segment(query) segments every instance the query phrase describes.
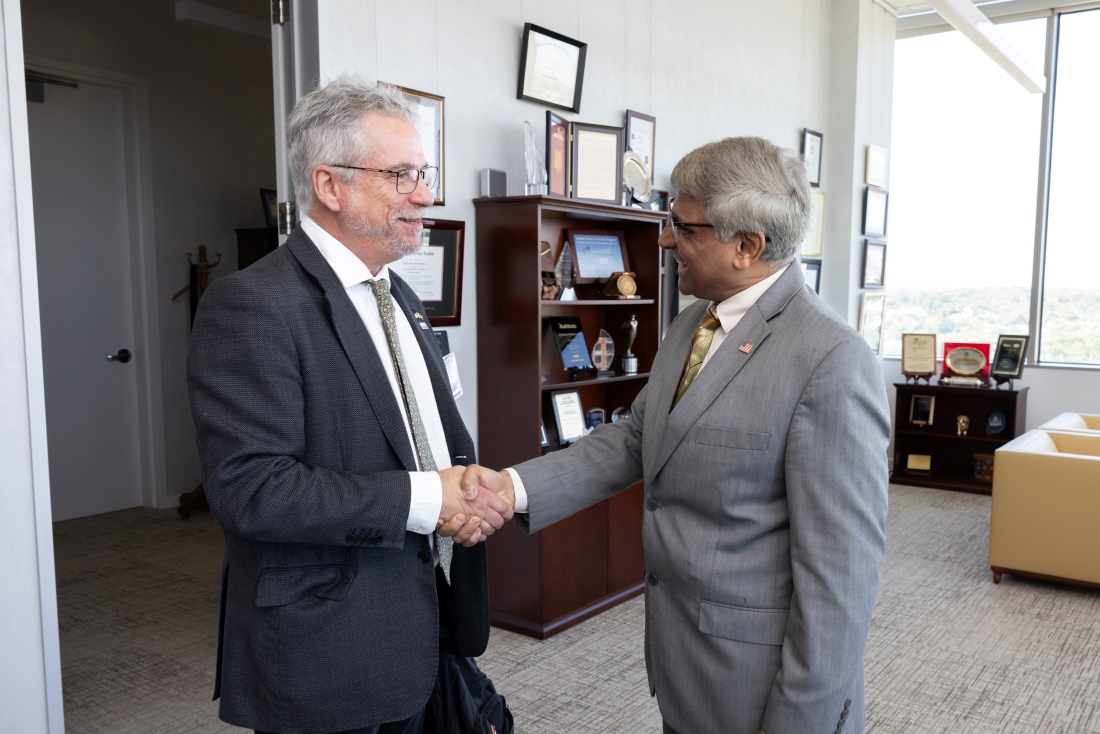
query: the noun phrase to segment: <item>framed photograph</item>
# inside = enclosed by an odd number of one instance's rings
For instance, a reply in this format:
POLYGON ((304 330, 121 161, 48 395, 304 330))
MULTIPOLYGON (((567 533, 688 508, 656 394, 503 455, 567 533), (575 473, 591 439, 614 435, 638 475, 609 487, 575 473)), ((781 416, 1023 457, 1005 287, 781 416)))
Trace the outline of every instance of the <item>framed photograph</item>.
POLYGON ((418 114, 415 126, 420 135, 427 164, 438 168, 438 180, 433 191, 434 205, 441 206, 445 203, 444 189, 445 175, 444 119, 444 97, 402 87, 398 87, 404 95, 417 105, 418 114))
POLYGON ((930 395, 912 395, 909 418, 909 424, 923 427, 933 423, 935 397, 930 395))
POLYGON ((864 195, 863 220, 863 234, 868 237, 877 237, 881 238, 886 236, 888 200, 888 192, 867 186, 864 195))
POLYGON ((625 243, 624 232, 604 230, 568 230, 564 232, 567 246, 571 249, 576 274, 575 283, 580 284, 587 284, 609 279, 613 273, 631 271, 625 243))
POLYGON ((997 342, 990 372, 990 376, 1012 379, 1016 379, 1020 377, 1024 368, 1029 335, 1000 335, 997 342))
POLYGON ((569 196, 569 166, 570 162, 569 129, 569 122, 554 112, 547 109, 546 116, 546 150, 545 159, 548 177, 548 194, 566 197, 569 196))
POLYGON ((519 75, 518 99, 542 103, 579 113, 587 45, 563 35, 526 22, 523 28, 519 75))
POLYGON ((278 226, 278 212, 277 191, 275 190, 260 188, 260 194, 264 210, 265 219, 267 227, 273 228, 278 226))
POLYGON ((823 134, 804 127, 802 134, 801 151, 811 187, 819 187, 821 182, 823 151, 823 134))
POLYGON ((823 250, 823 241, 825 202, 826 193, 818 189, 812 189, 810 193, 810 217, 805 238, 801 247, 801 256, 814 258, 821 257, 823 250))
POLYGON ((424 219, 421 246, 419 250, 389 265, 411 287, 423 304, 426 318, 432 327, 457 326, 461 324, 461 308, 464 236, 465 223, 461 221, 424 219))
POLYGON ((631 151, 640 156, 649 173, 650 183, 654 182, 655 128, 655 117, 627 109, 626 116, 626 150, 631 151))
POLYGON ((902 344, 901 372, 907 377, 930 377, 936 374, 937 368, 937 357, 936 353, 937 335, 931 334, 902 333, 902 344))
POLYGON ((600 203, 621 204, 623 153, 623 128, 574 122, 571 126, 572 141, 571 156, 571 183, 572 197, 579 200, 600 203))
POLYGON ((886 242, 879 240, 866 239, 864 247, 863 278, 862 288, 884 288, 884 281, 886 250, 886 242))
POLYGON ((888 177, 889 151, 885 148, 871 144, 867 146, 865 176, 865 184, 884 189, 888 188, 888 177))
POLYGON ((820 282, 821 260, 816 260, 802 259, 801 265, 806 282, 816 293, 820 293, 820 282))
POLYGON ((868 343, 876 355, 880 353, 882 341, 884 314, 884 309, 886 297, 884 293, 864 293, 861 310, 860 323, 860 333, 868 343))
POLYGON ((556 421, 560 445, 564 446, 584 436, 586 432, 585 415, 578 390, 562 390, 551 393, 555 422, 556 421))

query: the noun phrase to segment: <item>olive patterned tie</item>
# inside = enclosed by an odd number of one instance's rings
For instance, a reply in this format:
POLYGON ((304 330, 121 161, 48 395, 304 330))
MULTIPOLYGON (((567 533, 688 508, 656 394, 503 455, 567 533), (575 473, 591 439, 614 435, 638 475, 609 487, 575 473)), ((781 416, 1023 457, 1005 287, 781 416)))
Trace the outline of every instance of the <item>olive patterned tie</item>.
MULTIPOLYGON (((407 371, 399 342, 393 301, 390 294, 389 284, 386 279, 381 278, 366 281, 372 288, 377 300, 382 322, 403 397, 421 471, 430 472, 437 470, 418 407, 415 395, 407 371)), ((435 542, 443 571, 448 584, 450 584, 450 573, 453 554, 453 538, 444 537, 435 532, 435 542)))
POLYGON ((684 371, 672 403, 672 409, 680 401, 692 384, 701 369, 702 365, 711 345, 715 331, 720 324, 716 314, 716 308, 713 302, 705 312, 693 337, 690 351, 684 367, 684 371))

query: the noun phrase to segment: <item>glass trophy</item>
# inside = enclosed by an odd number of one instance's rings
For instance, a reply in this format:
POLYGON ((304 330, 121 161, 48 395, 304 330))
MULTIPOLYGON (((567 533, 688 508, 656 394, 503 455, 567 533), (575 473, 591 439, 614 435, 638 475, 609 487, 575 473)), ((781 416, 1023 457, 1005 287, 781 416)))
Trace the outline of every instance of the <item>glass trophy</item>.
POLYGON ((547 194, 547 175, 542 150, 533 127, 526 120, 524 124, 525 132, 525 158, 526 174, 525 193, 528 195, 547 194))
POLYGON ((591 354, 593 364, 597 369, 597 376, 603 377, 612 376, 614 372, 611 367, 615 354, 615 344, 610 334, 606 330, 601 329, 591 354))
POLYGON ((575 271, 571 249, 567 243, 563 248, 555 268, 555 278, 559 288, 558 300, 567 301, 578 300, 574 290, 575 280, 575 271))

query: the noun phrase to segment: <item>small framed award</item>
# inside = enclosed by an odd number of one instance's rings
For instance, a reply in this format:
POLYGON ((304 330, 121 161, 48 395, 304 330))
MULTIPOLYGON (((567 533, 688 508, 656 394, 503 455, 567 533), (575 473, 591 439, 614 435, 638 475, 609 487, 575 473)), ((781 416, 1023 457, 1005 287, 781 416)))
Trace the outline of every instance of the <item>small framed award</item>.
POLYGON ((915 454, 908 454, 906 470, 908 473, 927 474, 931 474, 931 455, 915 454))
POLYGON ((909 421, 911 425, 922 427, 933 424, 935 397, 930 395, 913 395, 911 398, 909 421))
POLYGON ((519 76, 518 99, 547 104, 580 113, 581 96, 587 45, 556 32, 525 22, 522 35, 519 76))
POLYGON ((567 197, 569 193, 569 122, 553 111, 546 110, 546 155, 545 160, 548 177, 548 190, 551 195, 567 197))
POLYGON ((886 280, 886 243, 881 240, 863 240, 863 288, 881 288, 886 280))
POLYGON ((937 338, 935 334, 926 334, 904 333, 902 337, 902 348, 901 371, 906 378, 916 380, 923 378, 927 381, 931 377, 935 375, 937 370, 936 351, 937 338))
POLYGON ((864 193, 863 222, 863 234, 868 237, 876 237, 881 238, 886 236, 888 200, 888 192, 867 186, 864 193))
POLYGON ((609 280, 613 275, 631 272, 623 232, 607 230, 565 230, 566 245, 570 248, 576 271, 576 284, 587 284, 609 280))
POLYGON ((819 187, 821 182, 823 150, 823 134, 804 127, 802 132, 801 151, 811 187, 819 187))
POLYGON ((585 421, 586 417, 581 402, 579 392, 575 390, 564 390, 551 393, 554 415, 560 443, 564 446, 584 436, 586 432, 585 421))
POLYGON ((883 333, 885 294, 881 293, 864 293, 862 304, 860 322, 860 332, 876 355, 880 353, 883 333))
POLYGON ((655 117, 631 110, 626 110, 626 150, 633 152, 640 156, 649 174, 650 182, 654 182, 655 130, 655 117))
POLYGON ((432 191, 435 206, 445 205, 444 186, 445 179, 444 116, 444 97, 398 86, 404 96, 416 105, 417 118, 414 124, 420 136, 427 165, 438 168, 438 175, 436 184, 432 191))
POLYGON ((810 216, 805 237, 801 246, 801 254, 805 257, 821 257, 823 250, 824 216, 825 208, 825 193, 819 189, 812 189, 810 193, 810 216))
POLYGON ((803 259, 801 265, 807 285, 813 289, 815 293, 820 293, 820 283, 821 261, 817 260, 803 259))
POLYGON ((1000 384, 1007 381, 1019 378, 1023 373, 1029 335, 1000 335, 998 339, 989 374, 1000 384))
POLYGON ((420 249, 389 265, 412 289, 424 305, 424 315, 433 327, 461 325, 461 305, 463 270, 463 253, 465 222, 456 220, 424 219, 420 249))
POLYGON ((573 198, 596 203, 621 204, 623 153, 623 128, 574 122, 570 124, 572 139, 570 180, 573 198))

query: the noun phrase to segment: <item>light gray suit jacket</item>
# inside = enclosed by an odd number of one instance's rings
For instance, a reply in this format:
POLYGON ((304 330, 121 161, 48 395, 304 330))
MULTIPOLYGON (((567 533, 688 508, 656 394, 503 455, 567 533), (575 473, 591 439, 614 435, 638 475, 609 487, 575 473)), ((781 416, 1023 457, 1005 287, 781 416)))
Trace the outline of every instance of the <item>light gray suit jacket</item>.
POLYGON ((669 410, 693 336, 707 303, 692 304, 671 326, 629 420, 605 424, 566 450, 515 466, 529 495, 529 515, 518 518, 527 531, 536 531, 645 479, 643 533, 647 569, 645 654, 650 684, 666 723, 679 732, 802 734, 862 732, 865 723, 863 656, 885 548, 890 423, 884 379, 868 344, 806 285, 796 263, 767 290, 727 337, 675 410, 669 410))

